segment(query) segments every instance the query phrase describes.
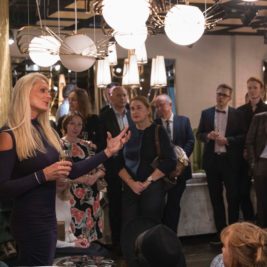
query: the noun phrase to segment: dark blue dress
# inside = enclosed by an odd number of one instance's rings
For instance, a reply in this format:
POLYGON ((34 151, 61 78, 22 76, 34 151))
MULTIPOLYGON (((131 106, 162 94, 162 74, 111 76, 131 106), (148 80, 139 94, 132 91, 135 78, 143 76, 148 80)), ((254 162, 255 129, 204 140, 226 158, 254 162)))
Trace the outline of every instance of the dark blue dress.
MULTIPOLYGON (((55 181, 46 182, 43 169, 48 166, 59 160, 59 154, 46 140, 40 125, 34 119, 33 126, 39 131, 47 153, 36 152, 36 156, 31 158, 20 161, 17 156, 15 140, 11 130, 7 132, 11 134, 13 141, 13 149, 6 151, 0 151, 0 198, 14 198, 14 204, 11 224, 14 237, 17 242, 19 250, 19 260, 18 264, 24 266, 33 266, 52 265, 55 251, 57 235, 56 230, 55 199, 55 194, 56 186, 55 181), (36 174, 39 181, 39 183, 36 178, 36 174)), ((82 175, 94 168, 107 159, 105 152, 100 152, 93 158, 73 164, 72 170, 69 177, 73 179, 82 175)))

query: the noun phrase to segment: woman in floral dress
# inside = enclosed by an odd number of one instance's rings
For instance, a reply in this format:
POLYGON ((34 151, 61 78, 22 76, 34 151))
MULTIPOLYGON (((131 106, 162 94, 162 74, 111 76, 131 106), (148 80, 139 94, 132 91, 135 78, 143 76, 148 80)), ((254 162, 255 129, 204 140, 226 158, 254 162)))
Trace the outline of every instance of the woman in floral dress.
MULTIPOLYGON (((104 167, 101 165, 89 173, 76 179, 72 184, 71 189, 72 196, 71 200, 71 204, 72 224, 73 222, 75 236, 83 235, 87 237, 90 243, 102 237, 103 227, 102 211, 100 204, 100 195, 96 183, 97 180, 105 175, 104 167)), ((63 121, 63 129, 65 134, 62 140, 64 148, 70 150, 72 161, 75 162, 88 158, 95 154, 94 150, 96 146, 89 141, 83 140, 79 138, 83 128, 83 118, 81 114, 77 112, 75 112, 66 116, 63 121)))

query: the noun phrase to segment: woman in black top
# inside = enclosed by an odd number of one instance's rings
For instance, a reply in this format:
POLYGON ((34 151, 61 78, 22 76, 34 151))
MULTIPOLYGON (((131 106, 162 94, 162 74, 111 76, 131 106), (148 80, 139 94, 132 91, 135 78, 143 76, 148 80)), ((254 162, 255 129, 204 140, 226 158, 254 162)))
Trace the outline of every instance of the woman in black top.
POLYGON ((156 125, 152 123, 151 108, 146 98, 142 96, 138 96, 131 100, 130 105, 131 117, 136 126, 131 129, 132 136, 123 151, 124 165, 119 174, 125 185, 123 195, 122 209, 123 221, 123 225, 139 216, 151 217, 154 221, 160 223, 164 201, 164 189, 162 177, 166 174, 170 173, 176 166, 176 157, 174 151, 167 133, 163 127, 159 127, 159 135, 162 160, 155 170, 151 165, 157 155, 155 137, 156 125))
POLYGON ((73 179, 86 173, 100 164, 119 150, 129 137, 124 129, 121 134, 112 139, 109 133, 107 148, 90 159, 78 162, 73 164, 69 161, 59 161, 59 156, 61 152, 61 146, 58 137, 49 124, 49 109, 51 97, 49 93, 48 79, 43 75, 39 73, 31 73, 19 79, 14 87, 7 124, 0 132, 0 198, 14 198, 14 205, 11 225, 13 233, 19 249, 19 260, 18 265, 25 266, 33 266, 52 265, 55 251, 56 239, 55 192, 55 180, 68 177, 73 179))

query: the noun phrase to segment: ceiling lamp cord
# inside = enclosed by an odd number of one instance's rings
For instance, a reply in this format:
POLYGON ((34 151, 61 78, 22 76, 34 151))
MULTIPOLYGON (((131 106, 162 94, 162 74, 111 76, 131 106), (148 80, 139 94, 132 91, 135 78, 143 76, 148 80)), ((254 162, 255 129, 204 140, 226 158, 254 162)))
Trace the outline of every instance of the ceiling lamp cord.
POLYGON ((76 0, 74 2, 75 16, 75 29, 74 33, 77 34, 77 4, 76 0))

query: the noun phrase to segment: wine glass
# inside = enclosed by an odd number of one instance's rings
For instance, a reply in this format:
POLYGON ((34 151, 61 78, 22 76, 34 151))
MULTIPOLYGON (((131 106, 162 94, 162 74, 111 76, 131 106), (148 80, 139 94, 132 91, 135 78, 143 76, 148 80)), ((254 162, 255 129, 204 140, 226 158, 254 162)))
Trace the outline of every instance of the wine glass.
MULTIPOLYGON (((71 149, 65 149, 63 150, 62 150, 59 156, 59 160, 62 161, 68 161, 72 162, 72 156, 71 149)), ((70 183, 72 182, 72 180, 68 178, 63 178, 62 181, 70 183)))

